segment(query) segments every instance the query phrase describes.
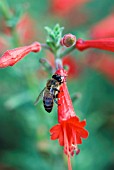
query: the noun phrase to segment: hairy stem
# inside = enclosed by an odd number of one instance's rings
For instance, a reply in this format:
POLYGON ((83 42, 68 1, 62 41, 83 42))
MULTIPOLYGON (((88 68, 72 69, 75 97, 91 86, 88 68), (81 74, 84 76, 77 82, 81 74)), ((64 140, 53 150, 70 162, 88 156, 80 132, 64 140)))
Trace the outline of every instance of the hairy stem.
POLYGON ((19 37, 16 30, 16 29, 15 25, 12 29, 11 27, 11 32, 13 40, 13 42, 12 42, 14 47, 19 47, 20 46, 19 37))
POLYGON ((75 49, 76 49, 75 46, 76 45, 72 46, 71 48, 67 48, 64 52, 60 53, 59 56, 61 59, 64 55, 65 56, 70 53, 75 49))
POLYGON ((0 0, 0 8, 6 20, 8 20, 12 18, 12 14, 10 9, 6 0, 0 0))
POLYGON ((46 44, 41 44, 41 47, 50 51, 53 52, 51 48, 46 44))
POLYGON ((62 60, 60 58, 56 58, 58 59, 55 59, 56 70, 63 68, 62 60))

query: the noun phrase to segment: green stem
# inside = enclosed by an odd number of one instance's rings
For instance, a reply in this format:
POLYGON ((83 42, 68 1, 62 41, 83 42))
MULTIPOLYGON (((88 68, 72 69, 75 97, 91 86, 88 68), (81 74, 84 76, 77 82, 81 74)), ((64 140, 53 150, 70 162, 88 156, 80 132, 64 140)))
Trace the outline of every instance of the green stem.
POLYGON ((70 53, 74 50, 75 50, 75 46, 70 47, 72 48, 67 48, 64 52, 60 53, 59 56, 61 59, 64 55, 65 56, 70 53))
POLYGON ((56 70, 63 68, 62 60, 60 58, 56 58, 55 60, 56 70))
POLYGON ((39 59, 39 61, 48 73, 51 74, 53 73, 53 69, 51 65, 47 59, 46 58, 43 58, 39 59))
POLYGON ((65 56, 70 53, 71 53, 75 48, 76 50, 75 45, 70 48, 68 48, 63 52, 61 53, 60 51, 56 51, 55 54, 52 49, 46 44, 41 44, 42 48, 46 49, 52 52, 52 54, 53 52, 57 59, 58 58, 63 58, 61 57, 65 56))
POLYGON ((12 28, 11 29, 11 33, 13 38, 13 42, 12 42, 14 47, 19 47, 20 45, 18 34, 17 34, 15 26, 12 28))
MULTIPOLYGON (((0 0, 0 10, 1 10, 6 21, 6 22, 12 19, 13 17, 13 15, 10 9, 6 0, 0 0)), ((19 40, 19 39, 18 35, 16 31, 16 27, 14 26, 10 27, 10 28, 12 36, 12 41, 13 45, 12 43, 13 47, 18 47, 20 45, 19 40)))
POLYGON ((6 20, 8 20, 12 18, 12 14, 10 9, 6 0, 0 0, 0 8, 6 20))
POLYGON ((41 47, 50 51, 53 52, 51 48, 46 44, 41 44, 41 47))

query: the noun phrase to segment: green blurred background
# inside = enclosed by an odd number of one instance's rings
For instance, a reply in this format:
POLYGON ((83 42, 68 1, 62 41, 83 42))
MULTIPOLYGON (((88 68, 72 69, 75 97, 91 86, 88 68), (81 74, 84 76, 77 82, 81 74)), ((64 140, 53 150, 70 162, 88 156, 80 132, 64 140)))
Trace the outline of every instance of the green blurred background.
MULTIPOLYGON (((59 146, 58 141, 51 141, 50 138, 49 130, 53 125, 57 124, 57 110, 55 105, 52 112, 49 114, 43 109, 42 101, 39 102, 37 106, 34 106, 34 102, 36 98, 45 85, 48 78, 50 78, 46 71, 39 62, 39 58, 46 57, 50 58, 53 56, 46 51, 42 50, 39 54, 30 54, 14 66, 3 69, 0 70, 0 170, 59 170, 67 170, 67 159, 63 152, 63 148, 59 146)), ((87 124, 86 128, 89 132, 89 137, 80 147, 81 151, 79 155, 72 158, 72 162, 73 170, 113 170, 114 168, 114 66, 113 53, 92 49, 85 52, 78 52, 75 50, 72 54, 72 58, 75 63, 74 69, 71 73, 72 78, 68 78, 68 87, 71 97, 73 97, 78 93, 80 97, 78 100, 73 100, 73 105, 78 116, 82 119, 86 118, 87 124)), ((0 30, 0 41, 3 40, 0 47, 1 55, 8 49, 32 43, 34 40, 45 43, 46 37, 46 32, 44 29, 45 26, 53 27, 57 23, 65 27, 63 34, 68 33, 72 33, 81 38, 86 39, 110 37, 114 36, 114 30, 111 25, 114 25, 114 15, 113 17, 114 3, 112 0, 104 0, 102 1, 96 0, 33 0, 7 0, 9 7, 14 14, 18 16, 18 10, 20 15, 20 19, 17 19, 20 23, 17 29, 17 35, 18 41, 14 38, 14 34, 9 32, 9 25, 13 23, 9 21, 6 22, 1 9, 0 14, 1 23, 0 30), (104 20, 104 25, 100 23, 104 20), (25 19, 21 20, 25 15, 25 19), (110 31, 107 33, 107 28, 110 31), (104 37, 101 35, 104 32, 104 37), (96 33, 99 31, 99 35, 96 33), (111 15, 112 21, 110 18, 111 15)), ((66 64, 70 67, 72 67, 72 62, 70 65, 70 58, 69 55, 66 64)))

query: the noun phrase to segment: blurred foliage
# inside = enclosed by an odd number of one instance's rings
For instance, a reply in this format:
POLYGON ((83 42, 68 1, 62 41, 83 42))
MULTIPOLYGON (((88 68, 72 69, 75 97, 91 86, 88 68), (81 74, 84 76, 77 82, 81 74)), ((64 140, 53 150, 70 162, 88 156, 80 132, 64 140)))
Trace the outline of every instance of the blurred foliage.
MULTIPOLYGON (((57 170, 63 170, 67 169, 67 162, 66 158, 63 154, 63 149, 59 146, 57 141, 50 141, 49 130, 53 125, 57 123, 57 117, 56 104, 51 114, 48 114, 44 109, 41 100, 36 107, 33 104, 37 96, 44 87, 49 76, 45 72, 39 62, 39 59, 48 55, 47 51, 42 51, 37 54, 30 54, 17 64, 15 66, 3 69, 0 70, 0 165, 1 163, 0 170, 5 170, 9 168, 16 170, 46 170, 50 169, 57 170)), ((101 73, 99 71, 80 64, 80 60, 89 55, 88 51, 80 53, 76 51, 72 53, 76 58, 80 71, 79 75, 74 78, 76 79, 68 79, 68 86, 71 96, 78 92, 81 94, 80 98, 73 102, 74 107, 77 114, 81 119, 86 118, 87 122, 87 128, 90 134, 88 139, 80 146, 81 152, 78 156, 74 156, 72 160, 73 165, 73 169, 82 170, 88 169, 95 170, 97 166, 97 170, 110 170, 114 169, 114 83, 101 73)), ((75 34, 79 39, 79 37, 87 39, 91 38, 90 31, 91 27, 99 21, 109 15, 114 8, 114 4, 112 0, 106 1, 90 0, 77 8, 76 6, 67 15, 61 16, 57 13, 53 14, 51 8, 53 1, 51 0, 45 0, 39 1, 35 0, 29 1, 31 0, 8 0, 9 7, 14 11, 21 9, 22 15, 27 12, 34 21, 34 25, 31 25, 31 30, 35 27, 38 31, 33 39, 29 39, 29 43, 34 41, 45 42, 46 31, 44 29, 45 26, 53 27, 56 23, 60 23, 61 26, 65 27, 64 34, 69 32, 75 34)), ((97 55, 101 55, 102 53, 111 54, 113 58, 113 53, 107 53, 103 51, 100 52, 93 50, 97 55)), ((16 47, 17 43, 9 44, 9 48, 16 47)), ((2 12, 0 12, 0 20, 3 20, 2 12)), ((6 41, 11 41, 11 37, 7 37, 6 41)), ((3 28, 1 28, 0 35, 3 35, 3 28)), ((24 36, 18 35, 20 39, 24 36)), ((24 22, 22 26, 24 30, 24 22)))

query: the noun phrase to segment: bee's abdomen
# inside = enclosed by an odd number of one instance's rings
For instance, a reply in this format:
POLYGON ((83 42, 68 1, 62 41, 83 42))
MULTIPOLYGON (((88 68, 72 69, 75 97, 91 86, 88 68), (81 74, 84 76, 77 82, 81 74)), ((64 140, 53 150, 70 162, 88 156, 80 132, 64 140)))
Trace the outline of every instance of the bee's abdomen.
POLYGON ((50 113, 52 111, 53 105, 53 98, 51 97, 44 97, 43 100, 45 110, 50 113))

